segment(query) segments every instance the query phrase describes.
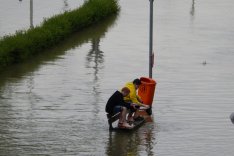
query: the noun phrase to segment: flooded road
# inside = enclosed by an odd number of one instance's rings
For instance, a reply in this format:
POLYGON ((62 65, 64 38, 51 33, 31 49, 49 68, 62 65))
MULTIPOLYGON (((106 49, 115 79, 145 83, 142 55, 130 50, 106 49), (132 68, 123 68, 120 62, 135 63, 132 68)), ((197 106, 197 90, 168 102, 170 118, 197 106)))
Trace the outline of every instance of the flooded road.
POLYGON ((62 13, 69 10, 74 9, 78 7, 83 4, 83 0, 58 0, 54 1, 40 0, 18 0, 12 1, 4 0, 0 0, 0 37, 5 36, 3 35, 13 34, 16 32, 14 31, 22 30, 26 30, 32 27, 40 25, 43 20, 57 14, 62 13))
MULTIPOLYGON (((121 8, 119 16, 108 19, 104 22, 86 30, 75 34, 59 45, 45 52, 32 60, 22 64, 10 67, 0 73, 0 155, 6 156, 26 155, 50 155, 54 156, 63 155, 127 155, 192 156, 204 155, 209 156, 231 156, 234 152, 233 146, 234 142, 234 128, 229 118, 230 114, 234 111, 234 43, 233 19, 234 5, 231 0, 205 0, 201 1, 195 0, 160 0, 154 1, 154 41, 155 65, 153 69, 153 78, 158 82, 153 105, 153 122, 148 123, 131 133, 123 133, 109 132, 106 117, 104 110, 106 101, 115 90, 120 88, 128 81, 132 81, 135 77, 148 76, 148 28, 149 2, 138 0, 119 0, 121 8)), ((16 31, 12 28, 0 25, 0 35, 16 31)), ((1 0, 2 4, 20 5, 17 2, 8 2, 1 0)), ((23 24, 25 27, 29 27, 29 16, 23 24)), ((40 1, 34 1, 34 8, 40 5, 40 1)), ((35 18, 40 23, 39 17, 34 13, 35 18)), ((21 24, 15 23, 18 28, 22 29, 21 24)), ((69 7, 73 3, 67 0, 69 7)), ((1 23, 5 20, 1 14, 1 23)), ((21 2, 29 4, 29 0, 21 2)), ((50 3, 42 1, 41 4, 50 3)), ((64 1, 59 1, 62 5, 64 1)))

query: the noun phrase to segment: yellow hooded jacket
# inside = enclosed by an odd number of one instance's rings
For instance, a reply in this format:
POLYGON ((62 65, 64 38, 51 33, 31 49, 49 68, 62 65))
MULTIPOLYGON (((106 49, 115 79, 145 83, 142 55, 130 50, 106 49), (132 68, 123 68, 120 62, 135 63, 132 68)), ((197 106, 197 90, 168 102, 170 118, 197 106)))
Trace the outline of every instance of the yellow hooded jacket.
POLYGON ((129 95, 125 97, 124 96, 124 101, 127 102, 135 103, 136 104, 140 105, 142 104, 138 101, 138 97, 140 100, 140 97, 138 96, 134 85, 133 82, 129 82, 127 83, 126 83, 125 87, 127 87, 130 91, 129 95))

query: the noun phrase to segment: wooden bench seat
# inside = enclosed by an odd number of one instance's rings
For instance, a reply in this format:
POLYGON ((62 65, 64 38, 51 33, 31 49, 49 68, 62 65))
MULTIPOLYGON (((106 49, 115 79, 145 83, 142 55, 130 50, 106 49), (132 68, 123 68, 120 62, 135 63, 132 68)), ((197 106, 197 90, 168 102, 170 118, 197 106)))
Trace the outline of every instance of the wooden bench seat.
POLYGON ((112 123, 113 123, 119 119, 120 118, 120 114, 122 113, 118 112, 120 113, 117 113, 112 116, 109 114, 107 114, 108 123, 109 125, 109 129, 110 131, 115 130, 131 130, 136 129, 136 128, 141 126, 145 121, 145 119, 139 121, 135 121, 131 124, 135 125, 131 128, 123 128, 113 127, 112 123))
POLYGON ((113 130, 114 129, 112 125, 112 123, 119 119, 121 113, 119 112, 117 113, 112 116, 109 114, 107 114, 107 117, 109 126, 109 130, 113 130))

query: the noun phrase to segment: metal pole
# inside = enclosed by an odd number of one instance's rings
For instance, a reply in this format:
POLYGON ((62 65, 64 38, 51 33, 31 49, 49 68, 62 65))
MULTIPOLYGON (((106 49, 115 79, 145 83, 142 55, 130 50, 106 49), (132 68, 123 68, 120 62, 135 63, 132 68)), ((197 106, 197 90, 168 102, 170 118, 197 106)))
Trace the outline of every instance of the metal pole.
POLYGON ((35 27, 33 25, 33 0, 30 0, 30 28, 31 28, 35 27))
POLYGON ((153 60, 153 1, 155 0, 149 0, 150 2, 150 16, 149 31, 149 78, 152 78, 152 74, 153 60))

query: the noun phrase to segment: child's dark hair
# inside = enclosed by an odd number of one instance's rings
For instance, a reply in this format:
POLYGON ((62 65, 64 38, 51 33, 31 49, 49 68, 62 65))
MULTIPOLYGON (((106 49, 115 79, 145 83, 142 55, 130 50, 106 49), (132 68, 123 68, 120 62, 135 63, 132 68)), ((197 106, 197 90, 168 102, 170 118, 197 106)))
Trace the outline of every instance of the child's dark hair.
POLYGON ((141 84, 141 80, 137 78, 137 80, 136 78, 133 82, 133 84, 140 85, 141 84))

